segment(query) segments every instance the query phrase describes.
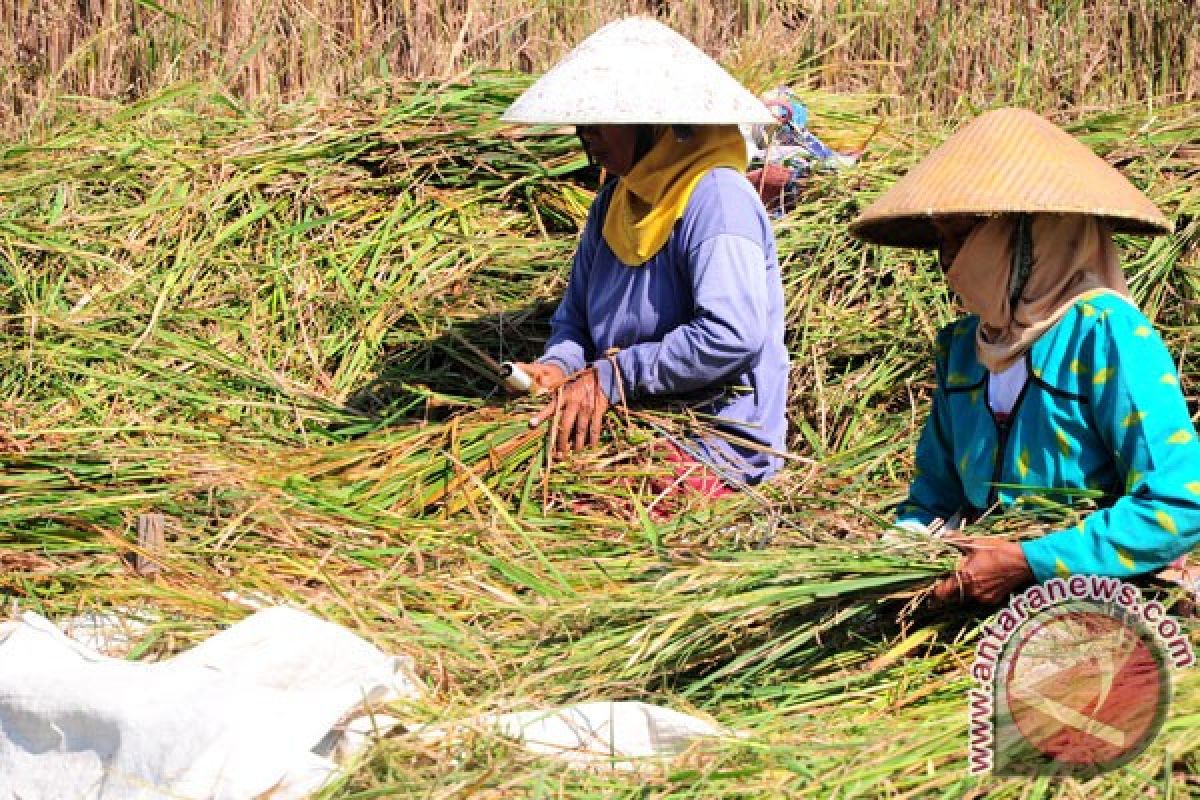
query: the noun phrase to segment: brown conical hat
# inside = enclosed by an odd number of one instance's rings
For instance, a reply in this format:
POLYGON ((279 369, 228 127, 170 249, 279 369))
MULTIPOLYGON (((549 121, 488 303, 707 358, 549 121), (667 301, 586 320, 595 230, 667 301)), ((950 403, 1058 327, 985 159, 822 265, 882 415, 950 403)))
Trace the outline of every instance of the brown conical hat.
POLYGON ((1023 109, 1008 108, 987 112, 961 128, 875 201, 850 226, 851 234, 876 244, 913 247, 936 247, 937 235, 930 221, 936 216, 985 215, 1008 213, 1077 213, 1104 217, 1115 232, 1155 235, 1170 232, 1169 222, 1153 203, 1114 168, 1073 137, 1039 115, 1023 109))

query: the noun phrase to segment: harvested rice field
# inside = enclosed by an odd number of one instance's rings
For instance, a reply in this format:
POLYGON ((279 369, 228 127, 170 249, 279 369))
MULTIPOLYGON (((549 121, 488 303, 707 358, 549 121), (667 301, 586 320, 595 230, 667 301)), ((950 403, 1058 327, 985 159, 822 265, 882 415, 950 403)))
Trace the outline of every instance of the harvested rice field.
MULTIPOLYGON (((600 447, 563 457, 528 419, 544 404, 503 392, 493 362, 534 360, 541 352, 579 233, 601 179, 570 130, 504 125, 500 113, 583 31, 534 13, 527 24, 558 25, 523 65, 465 45, 454 60, 339 77, 335 90, 309 91, 143 69, 127 91, 87 90, 81 55, 52 80, 30 78, 7 95, 0 169, 0 583, 8 617, 30 611, 57 622, 97 613, 138 620, 120 657, 150 663, 186 651, 265 604, 286 604, 343 626, 387 653, 409 657, 422 691, 385 709, 401 723, 371 741, 317 797, 425 797, 827 797, 1168 798, 1200 794, 1200 669, 1179 669, 1162 733, 1127 767, 1083 780, 968 774, 969 669, 990 609, 930 606, 926 590, 958 560, 948 544, 881 537, 913 474, 913 451, 933 393, 934 333, 960 313, 930 253, 866 246, 848 235, 848 221, 959 125, 987 107, 1024 103, 1044 113, 1129 177, 1172 221, 1174 233, 1158 238, 1116 237, 1131 290, 1174 354, 1193 420, 1200 409, 1200 97, 1193 12, 1186 4, 1136 3, 1150 27, 1133 19, 1092 67, 1040 49, 1004 50, 986 16, 938 17, 921 3, 880 2, 909 26, 903 35, 848 3, 815 3, 859 50, 840 54, 813 29, 806 60, 754 53, 746 20, 708 29, 712 51, 755 93, 787 82, 806 102, 812 131, 841 150, 862 150, 854 167, 810 174, 775 227, 785 292, 790 375, 788 466, 775 479, 714 502, 666 500, 655 487, 668 470, 653 449, 662 436, 685 437, 706 422, 665 400, 610 414, 600 447), (479 724, 447 739, 420 735, 430 727, 486 715, 609 700, 651 702, 707 720, 730 734, 696 741, 679 756, 623 770, 604 763, 577 770, 479 724), (963 52, 995 60, 994 75, 938 66, 925 99, 867 69, 853 86, 854 61, 886 60, 931 64, 937 52, 913 32, 922 24, 957 25, 963 52)), ((1025 538, 1076 524, 1088 504, 992 513, 972 530, 1025 538)), ((1034 19, 1109 20, 1122 3, 1057 2, 1034 19)), ((136 2, 143 46, 175 15, 196 10, 136 2)), ((95 57, 99 76, 148 52, 131 46, 95 57)), ((785 31, 776 4, 753 4, 761 32, 785 31)), ((708 17, 675 10, 677 29, 698 40, 708 17)), ((490 24, 482 4, 472 18, 436 47, 490 24)), ((176 64, 192 63, 183 28, 173 28, 176 64)), ((271 40, 245 57, 282 59, 287 51, 271 40)), ((1146 587, 1164 605, 1180 600, 1178 589, 1146 587)), ((292 77, 296 88, 318 80, 319 63, 292 77)), ((1200 646, 1200 628, 1182 618, 1183 631, 1200 646)), ((2 13, 26 20, 22 2, 2 13)))

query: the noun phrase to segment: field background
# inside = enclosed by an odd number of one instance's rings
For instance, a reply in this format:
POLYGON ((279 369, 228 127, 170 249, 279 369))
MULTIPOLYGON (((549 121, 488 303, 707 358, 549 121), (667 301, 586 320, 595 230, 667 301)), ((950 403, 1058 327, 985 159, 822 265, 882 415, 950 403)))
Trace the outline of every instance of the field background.
MULTIPOLYGON (((891 506, 902 497, 930 390, 933 332, 957 313, 925 254, 863 247, 844 233, 854 214, 955 127, 982 109, 1020 103, 1049 115, 1130 176, 1176 223, 1171 237, 1119 240, 1133 290, 1176 354, 1193 412, 1199 379, 1200 77, 1196 4, 1163 2, 596 2, 405 2, 0 0, 0 584, 6 601, 56 618, 111 609, 150 623, 132 642, 130 658, 166 657, 245 615, 244 597, 277 597, 344 624, 387 650, 411 654, 430 690, 426 702, 396 712, 414 723, 592 699, 646 699, 710 717, 748 737, 698 750, 669 768, 636 776, 572 773, 481 733, 449 752, 398 734, 377 745, 328 796, 1012 796, 1184 796, 1199 789, 1200 679, 1183 673, 1166 733, 1134 767, 1084 784, 966 778, 966 671, 980 614, 906 607, 954 557, 931 547, 885 547, 876 540, 891 506), (501 397, 474 347, 498 359, 536 356, 597 177, 566 132, 509 129, 495 118, 537 73, 599 24, 628 12, 655 13, 703 46, 757 92, 785 82, 801 89, 819 136, 845 149, 866 149, 858 168, 809 179, 799 204, 776 223, 788 301, 793 465, 777 480, 736 500, 654 522, 649 442, 693 422, 666 406, 619 418, 601 450, 563 462, 523 422, 536 405, 501 397), (135 571, 137 526, 161 514, 169 547, 155 576, 135 571)), ((1049 508, 988 519, 980 528, 1026 536, 1072 523, 1080 510, 1049 508)))

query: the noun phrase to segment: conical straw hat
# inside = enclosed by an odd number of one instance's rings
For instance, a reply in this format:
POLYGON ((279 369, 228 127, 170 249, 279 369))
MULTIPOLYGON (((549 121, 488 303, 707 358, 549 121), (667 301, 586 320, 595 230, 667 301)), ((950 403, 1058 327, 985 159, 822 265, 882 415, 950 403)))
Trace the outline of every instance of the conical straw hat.
POLYGON ((694 124, 773 123, 778 122, 765 105, 720 66, 685 38, 650 18, 629 18, 608 24, 584 40, 518 98, 503 115, 503 121, 536 124, 694 124))
POLYGON ((987 112, 960 129, 875 201, 850 226, 851 233, 864 240, 885 245, 916 247, 936 247, 937 237, 931 221, 934 216, 991 215, 1006 213, 1076 213, 1104 217, 1114 231, 1154 235, 1170 231, 1169 223, 1152 202, 1115 169, 1077 140, 1034 112, 1011 108, 987 112))

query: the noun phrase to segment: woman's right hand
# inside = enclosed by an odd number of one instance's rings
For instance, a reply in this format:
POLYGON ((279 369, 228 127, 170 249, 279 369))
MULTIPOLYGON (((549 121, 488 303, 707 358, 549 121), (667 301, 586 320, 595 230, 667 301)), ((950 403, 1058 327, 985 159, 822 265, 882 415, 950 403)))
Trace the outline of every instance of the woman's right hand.
POLYGON ((581 451, 586 447, 594 447, 599 443, 605 414, 610 404, 602 389, 595 369, 585 369, 555 393, 553 400, 531 419, 530 424, 535 428, 550 418, 557 417, 556 448, 559 454, 565 454, 571 450, 581 451))
POLYGON ((1006 600, 1012 592, 1034 581, 1034 576, 1020 544, 995 537, 956 537, 947 540, 965 553, 954 573, 935 584, 932 597, 941 602, 969 600, 986 605, 996 605, 1006 600))
POLYGON ((537 394, 556 388, 566 380, 567 376, 561 367, 550 363, 535 362, 531 363, 520 363, 516 365, 532 379, 534 387, 530 392, 537 394))

